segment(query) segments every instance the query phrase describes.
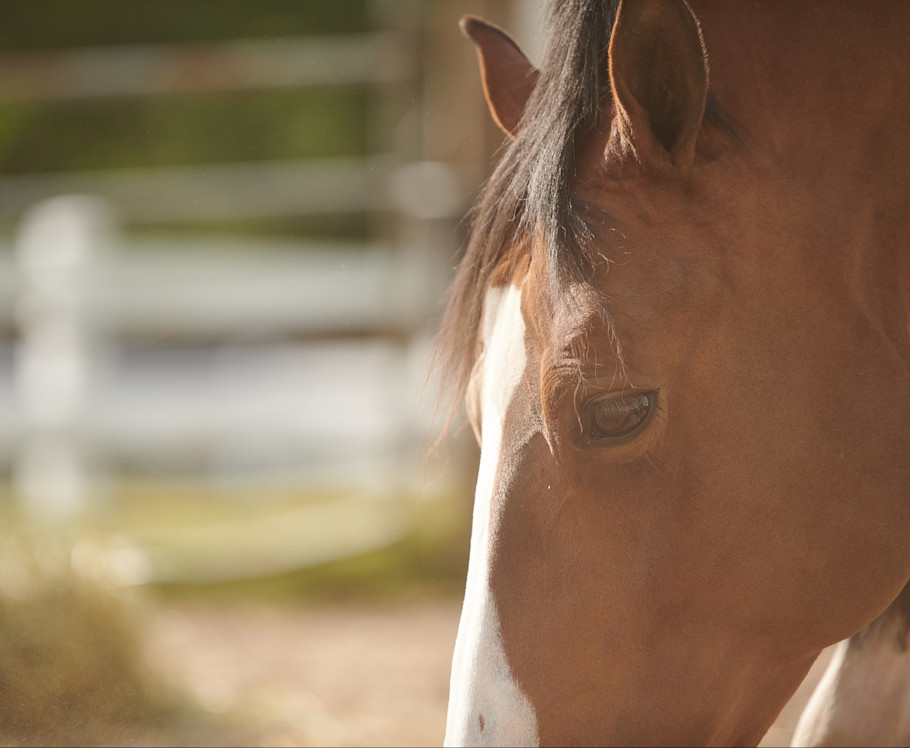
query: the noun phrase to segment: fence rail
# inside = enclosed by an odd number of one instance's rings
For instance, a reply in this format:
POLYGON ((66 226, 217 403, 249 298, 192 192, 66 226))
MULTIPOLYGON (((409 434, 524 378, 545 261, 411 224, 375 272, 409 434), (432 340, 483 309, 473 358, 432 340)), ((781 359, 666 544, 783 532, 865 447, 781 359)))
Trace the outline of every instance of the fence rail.
POLYGON ((0 55, 0 101, 38 101, 246 90, 330 85, 381 84, 399 81, 414 74, 405 40, 394 31, 341 36, 272 38, 268 40, 245 40, 216 44, 149 45, 100 47, 0 55))
MULTIPOLYGON (((257 240, 141 239, 124 237, 116 240, 116 246, 95 261, 91 273, 83 280, 87 314, 110 334, 142 339, 193 340, 292 336, 313 337, 410 334, 431 316, 438 289, 428 285, 427 267, 436 263, 435 275, 441 279, 444 273, 438 258, 429 253, 417 263, 413 255, 389 245, 334 242, 282 242, 257 240)), ((0 326, 12 325, 17 297, 21 299, 20 274, 12 250, 0 243, 0 326)))
POLYGON ((425 383, 429 349, 427 326, 439 293, 429 281, 432 253, 419 264, 404 250, 383 245, 354 246, 206 240, 163 241, 119 238, 108 205, 97 198, 60 197, 38 205, 25 217, 12 253, 3 256, 0 272, 17 282, 0 287, 0 316, 5 310, 18 330, 16 348, 0 350, 0 446, 14 473, 20 494, 41 513, 64 515, 76 511, 91 491, 91 471, 100 465, 141 471, 201 474, 220 480, 245 476, 393 486, 412 480, 431 422, 417 398, 425 383))
POLYGON ((104 197, 114 205, 120 215, 141 223, 178 223, 289 216, 364 212, 390 205, 382 198, 392 159, 380 157, 368 158, 312 159, 92 171, 7 176, 0 178, 0 219, 13 219, 38 201, 62 194, 88 194, 104 197))
POLYGON ((15 496, 33 513, 60 519, 79 513, 96 487, 95 476, 120 469, 206 481, 319 482, 390 488, 415 485, 431 424, 432 394, 423 401, 431 329, 456 243, 455 222, 463 213, 485 152, 481 141, 463 137, 456 73, 439 77, 440 63, 430 64, 438 44, 415 25, 441 11, 437 5, 376 3, 391 30, 346 36, 238 41, 214 44, 122 46, 0 55, 0 103, 66 101, 333 86, 369 87, 372 155, 0 176, 0 221, 20 226, 13 247, 0 248, 0 465, 12 471, 15 496), (360 244, 138 238, 118 233, 116 223, 169 226, 250 219, 349 215, 362 217, 382 238, 360 244))

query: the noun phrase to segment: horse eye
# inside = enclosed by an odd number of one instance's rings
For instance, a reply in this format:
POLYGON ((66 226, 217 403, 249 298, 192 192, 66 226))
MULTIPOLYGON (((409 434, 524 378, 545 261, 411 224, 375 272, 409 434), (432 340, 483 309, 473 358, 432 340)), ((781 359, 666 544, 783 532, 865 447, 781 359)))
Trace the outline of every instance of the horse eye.
POLYGON ((616 443, 625 441, 633 436, 649 421, 654 409, 656 392, 624 392, 600 399, 592 405, 589 439, 593 442, 616 443))

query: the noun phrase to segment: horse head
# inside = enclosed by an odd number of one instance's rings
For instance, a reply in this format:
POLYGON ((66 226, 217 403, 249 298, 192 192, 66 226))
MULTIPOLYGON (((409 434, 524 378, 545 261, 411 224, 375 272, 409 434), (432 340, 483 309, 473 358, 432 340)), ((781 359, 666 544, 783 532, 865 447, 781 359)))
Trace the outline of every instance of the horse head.
POLYGON ((804 184, 765 134, 761 99, 743 105, 733 73, 707 62, 712 38, 683 0, 623 0, 619 3, 557 2, 555 38, 539 71, 504 31, 473 17, 462 26, 477 46, 489 110, 511 141, 475 213, 472 240, 456 279, 442 334, 481 449, 466 592, 453 663, 447 733, 449 744, 734 744, 758 742, 823 647, 856 633, 889 605, 910 576, 907 547, 910 434, 902 421, 910 400, 904 296, 893 268, 832 209, 837 203, 804 184))

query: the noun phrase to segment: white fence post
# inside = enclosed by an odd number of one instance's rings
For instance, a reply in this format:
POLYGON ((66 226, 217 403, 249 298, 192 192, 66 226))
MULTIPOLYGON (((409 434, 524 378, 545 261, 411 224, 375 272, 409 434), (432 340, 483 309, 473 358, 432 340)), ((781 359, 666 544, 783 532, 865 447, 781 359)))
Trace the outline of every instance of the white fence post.
POLYGON ((35 206, 24 218, 15 243, 19 280, 16 307, 20 336, 16 360, 16 386, 21 418, 22 436, 13 469, 15 494, 25 514, 44 521, 62 522, 86 510, 92 494, 87 400, 91 389, 93 334, 88 306, 93 262, 111 227, 111 215, 104 202, 92 197, 68 196, 50 199, 35 206))

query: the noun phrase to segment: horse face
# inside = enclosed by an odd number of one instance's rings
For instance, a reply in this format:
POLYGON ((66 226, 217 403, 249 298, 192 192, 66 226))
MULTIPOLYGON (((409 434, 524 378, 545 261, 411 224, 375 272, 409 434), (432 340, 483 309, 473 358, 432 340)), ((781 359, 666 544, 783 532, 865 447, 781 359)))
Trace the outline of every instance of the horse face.
POLYGON ((706 263, 705 254, 720 238, 672 221, 628 226, 627 260, 601 267, 596 283, 610 301, 610 325, 591 295, 568 290, 554 310, 534 268, 487 293, 482 340, 467 399, 481 444, 468 584, 453 668, 449 736, 456 743, 740 744, 758 741, 823 647, 855 632, 875 616, 903 584, 906 511, 894 499, 907 476, 900 453, 908 447, 889 401, 868 402, 866 392, 893 392, 901 372, 852 314, 809 283, 783 288, 778 274, 740 274, 719 256, 706 263), (856 434, 883 436, 887 448, 856 434))
POLYGON ((733 158, 698 162, 687 116, 677 116, 679 133, 641 133, 641 123, 655 120, 615 101, 613 119, 587 146, 576 193, 618 220, 622 242, 598 248, 603 258, 589 287, 565 284, 554 294, 541 253, 516 245, 508 254, 508 271, 487 290, 478 354, 468 392, 468 411, 481 445, 467 590, 454 658, 447 743, 731 744, 757 742, 823 647, 859 630, 882 610, 906 582, 905 530, 910 520, 900 492, 910 478, 902 456, 910 446, 894 404, 910 405, 903 365, 868 315, 846 300, 857 295, 847 275, 823 266, 815 253, 799 252, 808 212, 788 210, 787 195, 755 194, 750 175, 733 158))
MULTIPOLYGON (((862 395, 845 406, 841 396, 858 372, 830 372, 831 357, 854 356, 862 334, 845 334, 851 321, 832 312, 827 356, 813 357, 819 336, 805 336, 785 312, 764 307, 773 279, 750 301, 725 278, 681 254, 669 262, 664 236, 658 242, 636 241, 627 262, 603 268, 603 285, 611 300, 611 326, 584 293, 567 294, 568 307, 544 316, 534 271, 488 292, 482 344, 468 398, 481 445, 468 589, 455 658, 450 729, 456 742, 566 742, 723 744, 757 742, 822 648, 862 627, 900 586, 900 572, 885 576, 883 558, 899 556, 906 519, 891 503, 897 472, 885 470, 881 482, 864 475, 869 463, 896 464, 900 459, 854 437, 894 421, 887 404, 871 407, 862 395)), ((805 322, 819 300, 806 288, 780 299, 805 322)), ((872 388, 885 388, 889 363, 869 347, 864 355, 881 378, 872 388)))

